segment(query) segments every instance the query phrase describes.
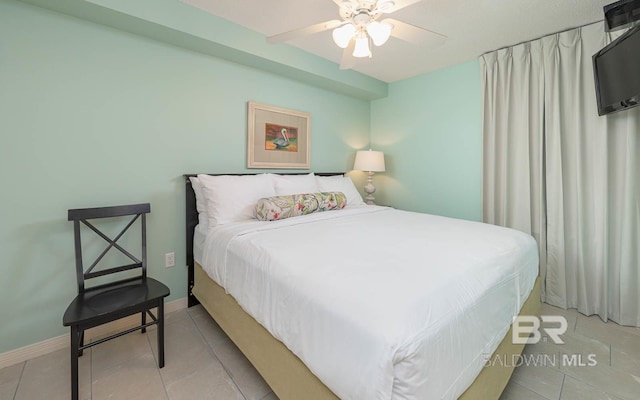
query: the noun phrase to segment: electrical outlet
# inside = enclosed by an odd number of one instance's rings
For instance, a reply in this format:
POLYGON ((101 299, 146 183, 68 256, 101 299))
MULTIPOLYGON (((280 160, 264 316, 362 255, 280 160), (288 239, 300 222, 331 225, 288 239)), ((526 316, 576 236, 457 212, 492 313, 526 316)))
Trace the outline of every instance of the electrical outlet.
POLYGON ((171 267, 175 266, 175 252, 165 253, 165 267, 171 267))

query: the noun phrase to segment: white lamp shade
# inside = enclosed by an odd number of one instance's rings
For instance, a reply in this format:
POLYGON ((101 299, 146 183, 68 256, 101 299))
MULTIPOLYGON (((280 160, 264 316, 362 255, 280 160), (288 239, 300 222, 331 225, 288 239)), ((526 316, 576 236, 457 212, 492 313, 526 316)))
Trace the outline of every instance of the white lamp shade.
POLYGON ((369 57, 371 53, 369 47, 368 39, 365 34, 361 36, 356 38, 355 47, 353 52, 353 56, 358 58, 369 57))
POLYGON ((367 26, 367 32, 370 36, 375 46, 379 46, 383 45, 389 39, 393 26, 389 23, 385 21, 381 23, 377 21, 371 21, 367 26))
POLYGON ((384 172, 385 170, 384 153, 380 151, 375 151, 369 150, 367 151, 358 151, 355 158, 354 169, 357 170, 371 172, 384 172))
POLYGON ((334 29, 332 34, 334 42, 341 48, 346 48, 353 37, 356 31, 356 27, 351 24, 346 24, 341 27, 334 29))

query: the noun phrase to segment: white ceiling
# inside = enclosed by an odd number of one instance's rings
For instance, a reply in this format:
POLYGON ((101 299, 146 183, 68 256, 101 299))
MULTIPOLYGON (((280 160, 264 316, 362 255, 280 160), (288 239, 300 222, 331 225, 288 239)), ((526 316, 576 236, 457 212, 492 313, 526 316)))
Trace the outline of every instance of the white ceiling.
MULTIPOLYGON (((354 70, 386 82, 392 82, 475 59, 483 53, 603 19, 603 6, 614 0, 424 0, 395 12, 390 17, 449 36, 445 43, 434 48, 427 43, 411 44, 392 37, 384 46, 372 48, 373 58, 357 59, 354 70)), ((276 34, 334 19, 340 19, 337 5, 331 0, 179 0, 267 36, 276 34)), ((339 64, 343 51, 334 44, 330 30, 286 42, 291 45, 339 64)), ((282 46, 287 44, 274 44, 271 46, 282 46)))

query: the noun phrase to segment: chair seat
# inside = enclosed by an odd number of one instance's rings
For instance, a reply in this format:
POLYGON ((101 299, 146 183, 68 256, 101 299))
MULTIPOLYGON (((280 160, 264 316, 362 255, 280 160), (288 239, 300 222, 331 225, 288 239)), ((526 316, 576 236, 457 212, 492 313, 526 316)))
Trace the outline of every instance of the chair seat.
POLYGON ((166 285, 152 278, 139 278, 123 282, 88 289, 84 292, 79 294, 70 304, 63 315, 63 326, 81 325, 87 328, 95 325, 99 325, 105 322, 125 317, 139 312, 154 306, 149 305, 169 295, 170 291, 166 285))

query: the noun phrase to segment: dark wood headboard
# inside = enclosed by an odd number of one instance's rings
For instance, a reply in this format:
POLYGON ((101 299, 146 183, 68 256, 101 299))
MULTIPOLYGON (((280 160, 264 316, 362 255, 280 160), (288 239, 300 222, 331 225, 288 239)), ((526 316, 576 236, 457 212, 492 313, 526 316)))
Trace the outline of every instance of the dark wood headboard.
MULTIPOLYGON (((186 245, 186 262, 188 269, 188 307, 196 306, 199 302, 192 293, 192 289, 194 285, 194 264, 193 241, 195 228, 198 223, 198 213, 196 207, 195 191, 194 192, 189 178, 197 176, 197 174, 184 174, 185 182, 185 201, 186 245)), ((243 173, 239 174, 207 174, 212 176, 227 175, 239 176, 246 175, 255 175, 259 173, 243 173)), ((314 173, 318 176, 326 176, 343 175, 343 172, 335 173, 314 173)), ((305 175, 309 173, 301 172, 303 173, 276 173, 282 175, 305 175)))

